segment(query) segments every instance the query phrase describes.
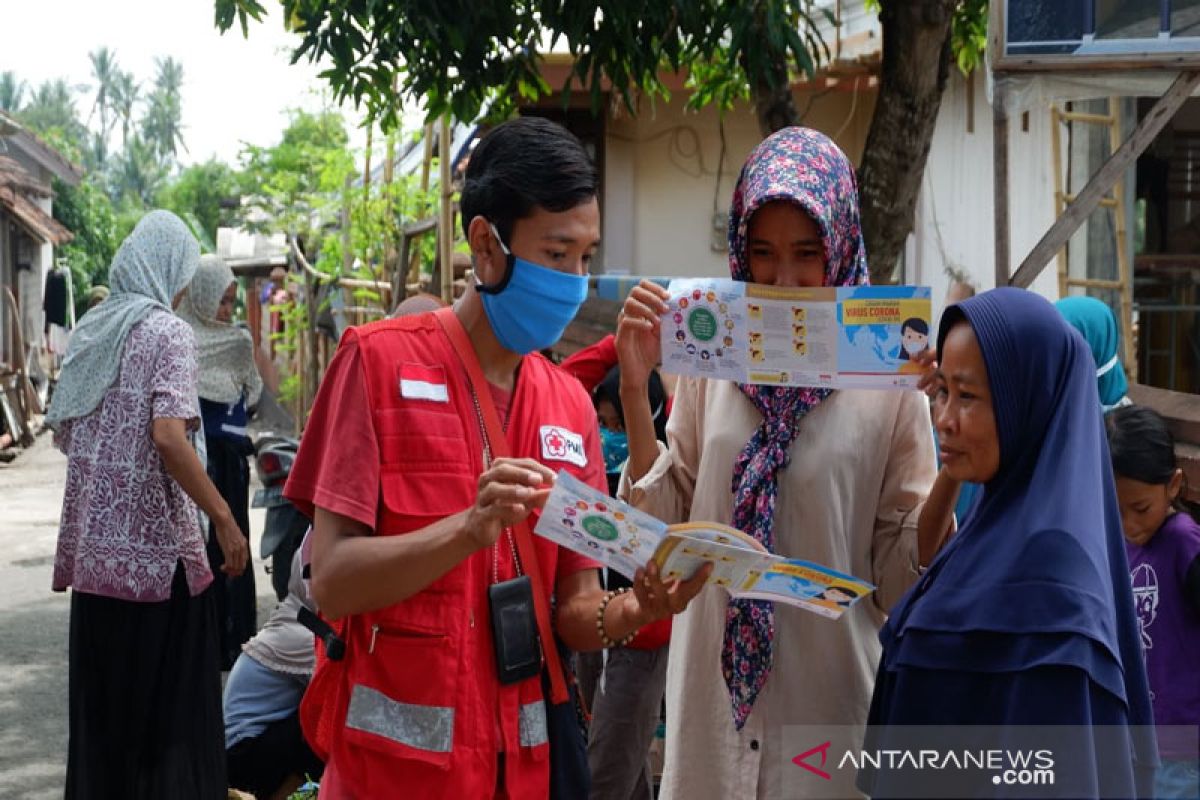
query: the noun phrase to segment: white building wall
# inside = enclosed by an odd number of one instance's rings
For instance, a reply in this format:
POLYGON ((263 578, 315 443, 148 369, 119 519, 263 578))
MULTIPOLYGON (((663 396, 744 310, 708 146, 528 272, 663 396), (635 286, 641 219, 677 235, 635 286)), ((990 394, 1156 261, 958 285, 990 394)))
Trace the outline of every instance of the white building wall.
MULTIPOLYGON (((762 139, 750 104, 741 104, 724 116, 726 154, 718 177, 721 149, 720 114, 710 107, 698 112, 686 111, 683 93, 677 93, 670 102, 644 103, 635 119, 622 112, 607 122, 604 215, 604 266, 607 273, 673 276, 723 276, 728 274, 727 254, 724 247, 724 233, 714 231, 714 204, 723 224, 727 216, 733 189, 746 157, 762 139), (714 239, 722 244, 719 250, 713 248, 714 239)), ((856 164, 861 154, 874 105, 874 90, 864 90, 856 96, 853 92, 798 93, 796 100, 804 124, 832 135, 856 164)))
MULTIPOLYGON (((973 75, 974 91, 969 93, 966 80, 955 70, 944 95, 919 198, 911 246, 912 262, 906 268, 905 282, 932 286, 935 318, 939 317, 951 279, 947 268, 963 272, 978 291, 995 288, 992 115, 984 87, 984 76, 978 72, 973 75), (969 125, 969 101, 974 107, 973 126, 969 125)), ((1016 268, 1054 221, 1054 206, 1049 107, 1029 110, 1027 131, 1019 114, 1010 119, 1009 162, 1009 197, 1011 272, 1016 268)), ((1051 262, 1030 288, 1052 300, 1058 297, 1055 263, 1051 262)))

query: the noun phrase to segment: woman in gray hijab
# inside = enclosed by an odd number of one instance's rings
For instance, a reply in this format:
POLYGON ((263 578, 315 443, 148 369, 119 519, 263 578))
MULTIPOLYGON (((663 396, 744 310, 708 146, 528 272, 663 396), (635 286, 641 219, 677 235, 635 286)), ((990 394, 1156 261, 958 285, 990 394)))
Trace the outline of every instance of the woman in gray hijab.
MULTIPOLYGON (((198 367, 197 388, 206 442, 208 475, 230 507, 247 542, 249 538, 249 466, 246 458, 254 451, 247 432, 248 407, 257 403, 263 386, 254 361, 254 346, 249 333, 231 322, 237 286, 232 270, 216 255, 201 256, 196 272, 176 313, 191 326, 195 336, 198 367)), ((253 568, 234 578, 227 578, 220 572, 224 555, 212 538, 208 545, 209 563, 214 575, 222 671, 231 669, 243 644, 256 633, 256 597, 253 568)))
POLYGON ((168 211, 147 213, 119 249, 110 268, 112 294, 82 318, 70 343, 46 422, 55 429, 55 445, 68 456, 68 469, 53 580, 56 592, 72 588, 69 642, 69 734, 66 798, 224 798, 226 794, 220 684, 210 571, 196 505, 215 521, 215 535, 225 555, 225 573, 238 575, 246 566, 248 548, 227 505, 209 479, 188 437, 198 428, 195 343, 190 327, 171 312, 196 269, 200 248, 182 221, 168 211))

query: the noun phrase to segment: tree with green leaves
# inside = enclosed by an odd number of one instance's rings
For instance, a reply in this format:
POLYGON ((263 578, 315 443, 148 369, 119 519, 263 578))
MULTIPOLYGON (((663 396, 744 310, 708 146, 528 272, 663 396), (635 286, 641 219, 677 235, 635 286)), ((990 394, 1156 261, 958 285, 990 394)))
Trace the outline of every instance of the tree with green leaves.
POLYGON ((254 227, 264 221, 270 226, 310 240, 319 226, 322 216, 333 216, 346 179, 355 172, 353 158, 347 147, 349 138, 340 114, 334 111, 314 113, 292 109, 280 142, 272 147, 247 146, 242 154, 243 182, 247 197, 248 225, 254 227))
POLYGON ((150 145, 158 158, 165 164, 172 162, 181 148, 186 151, 182 128, 181 93, 183 78, 183 67, 171 57, 156 59, 157 73, 153 90, 147 99, 147 107, 142 122, 142 135, 145 142, 150 145))
MULTIPOLYGON (((554 91, 542 76, 543 52, 563 44, 575 59, 568 83, 578 78, 590 93, 594 110, 600 112, 606 82, 633 112, 636 94, 666 95, 661 70, 689 70, 697 101, 729 104, 744 96, 752 100, 763 135, 799 121, 789 86, 795 75, 812 76, 830 55, 818 24, 831 21, 831 4, 805 0, 634 0, 622 3, 564 3, 557 0, 512 0, 503 3, 453 0, 282 0, 284 18, 300 38, 293 56, 331 64, 323 73, 338 100, 350 98, 386 127, 394 126, 403 101, 423 103, 432 118, 449 112, 460 119, 474 119, 486 100, 532 100, 554 91)), ((952 34, 954 30, 982 30, 987 0, 877 0, 884 37, 884 57, 876 108, 860 172, 864 230, 874 278, 890 279, 912 224, 915 205, 943 91, 956 51, 960 67, 972 66, 982 48, 981 39, 952 34)), ((225 31, 238 22, 246 35, 250 19, 262 20, 266 10, 259 0, 214 0, 217 26, 225 31)))
POLYGON ((94 100, 88 119, 89 124, 93 114, 98 113, 100 128, 95 134, 95 152, 97 163, 103 166, 107 158, 108 140, 114 120, 110 121, 109 116, 113 109, 115 97, 115 85, 120 71, 116 61, 116 54, 107 47, 101 47, 89 54, 92 70, 92 76, 96 83, 94 90, 94 100))
POLYGON ((122 147, 127 146, 134 120, 133 116, 136 105, 140 98, 140 87, 132 73, 124 71, 118 71, 113 80, 112 91, 112 106, 121 125, 122 141, 122 147))
POLYGON ((109 195, 117 202, 133 202, 144 208, 149 207, 155 195, 168 175, 168 169, 161 159, 154 143, 145 139, 139 134, 134 134, 120 153, 113 158, 108 171, 109 195))
POLYGON ((141 137, 164 166, 173 162, 180 149, 186 150, 182 129, 182 114, 179 96, 157 87, 147 99, 147 106, 141 122, 141 137))
POLYGON ((53 216, 75 234, 72 241, 58 249, 58 255, 66 258, 71 270, 76 293, 77 314, 86 310, 87 290, 96 285, 107 285, 109 267, 119 241, 115 213, 107 193, 88 176, 74 188, 55 179, 53 183, 54 194, 53 216))
POLYGON ((18 111, 22 105, 26 89, 26 83, 18 78, 12 71, 0 72, 0 111, 12 113, 18 111))
POLYGON ((75 105, 76 90, 67 84, 65 80, 59 79, 52 81, 46 81, 39 85, 17 115, 21 122, 45 137, 56 136, 64 142, 70 152, 77 158, 81 155, 91 155, 90 136, 85 124, 80 121, 75 105))
POLYGON ((242 183, 238 174, 233 168, 214 159, 184 168, 174 179, 160 187, 154 197, 153 206, 173 211, 189 222, 195 233, 207 250, 215 250, 216 234, 218 227, 231 225, 234 215, 233 211, 242 192, 242 183))
POLYGON ((243 193, 242 178, 236 169, 214 160, 181 170, 175 178, 170 176, 175 147, 182 145, 179 100, 183 77, 179 63, 169 58, 158 60, 153 99, 140 102, 140 86, 132 74, 119 68, 114 52, 103 46, 90 54, 95 85, 90 88, 92 104, 86 123, 81 119, 74 103, 76 91, 62 80, 43 83, 22 108, 25 83, 12 72, 0 73, 0 109, 6 102, 22 109, 14 115, 33 132, 72 161, 85 163, 85 178, 76 188, 55 181, 53 215, 76 235, 73 241, 57 251, 70 263, 82 303, 88 287, 106 281, 108 267, 117 246, 151 206, 169 208, 187 222, 206 251, 215 250, 216 228, 231 221, 234 212, 221 206, 243 193), (121 127, 121 148, 109 154, 104 148, 119 123, 121 127))
POLYGON ((181 93, 184 78, 182 65, 173 58, 169 56, 165 58, 156 58, 155 63, 157 71, 155 81, 156 88, 176 97, 181 93))

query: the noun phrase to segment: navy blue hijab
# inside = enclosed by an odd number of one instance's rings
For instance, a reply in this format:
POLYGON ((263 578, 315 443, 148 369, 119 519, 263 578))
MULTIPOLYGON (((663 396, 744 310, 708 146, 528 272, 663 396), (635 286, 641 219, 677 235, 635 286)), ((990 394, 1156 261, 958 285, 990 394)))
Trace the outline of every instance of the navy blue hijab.
MULTIPOLYGON (((939 351, 952 326, 963 321, 973 328, 986 364, 1000 444, 1000 468, 985 486, 971 516, 914 587, 895 608, 880 635, 885 648, 881 670, 932 669, 977 673, 1014 673, 1040 666, 1076 667, 1125 706, 1129 725, 1152 725, 1152 715, 1118 509, 1090 348, 1048 301, 1029 291, 1002 287, 946 309, 939 327, 939 351)), ((1155 762, 1152 740, 1147 753, 1139 744, 1138 761, 1155 762)))

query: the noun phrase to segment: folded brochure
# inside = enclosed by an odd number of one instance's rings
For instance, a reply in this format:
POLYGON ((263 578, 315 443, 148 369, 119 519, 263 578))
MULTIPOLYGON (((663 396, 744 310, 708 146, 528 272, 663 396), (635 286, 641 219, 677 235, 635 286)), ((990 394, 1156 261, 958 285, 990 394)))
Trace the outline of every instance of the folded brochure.
POLYGON ((709 561, 715 565, 709 581, 728 590, 733 597, 769 600, 791 604, 833 619, 875 589, 874 585, 814 563, 770 554, 757 540, 729 526, 713 522, 698 522, 670 525, 602 493, 561 470, 534 532, 571 550, 590 557, 633 580, 637 569, 654 559, 664 579, 687 579, 709 561))
POLYGON ((916 389, 924 369, 914 357, 930 347, 931 291, 925 286, 776 287, 726 279, 675 279, 668 285, 668 311, 662 320, 661 335, 663 369, 673 373, 748 383, 833 388, 890 389, 916 389))

